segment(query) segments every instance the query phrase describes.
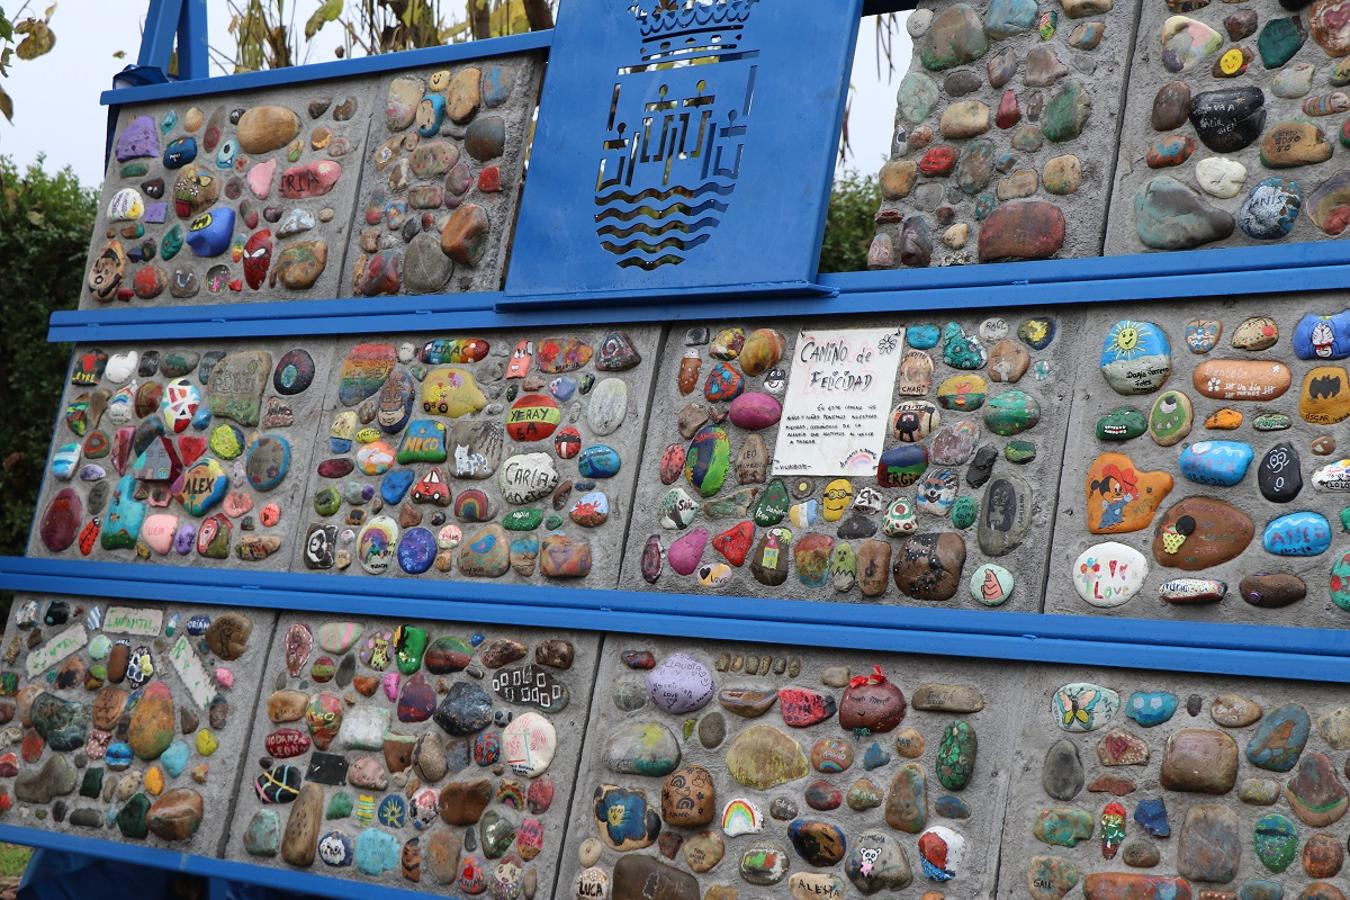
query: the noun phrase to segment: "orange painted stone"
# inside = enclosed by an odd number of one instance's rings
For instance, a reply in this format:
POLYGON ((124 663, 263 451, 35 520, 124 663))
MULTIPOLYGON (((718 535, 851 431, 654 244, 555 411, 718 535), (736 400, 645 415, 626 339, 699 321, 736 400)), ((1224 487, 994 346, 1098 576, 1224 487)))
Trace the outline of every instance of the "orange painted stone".
POLYGON ((1087 471, 1085 482, 1088 528, 1091 534, 1111 534, 1137 531, 1148 527, 1156 511, 1173 486, 1172 475, 1166 471, 1140 472, 1127 455, 1120 453, 1104 453, 1099 455, 1087 471))
POLYGON ((1208 430, 1235 430, 1241 427, 1244 417, 1242 413, 1230 407, 1223 407, 1216 411, 1206 418, 1204 425, 1208 430))
POLYGON ((1179 877, 1116 872, 1088 874, 1084 882, 1084 895, 1087 900, 1154 900, 1166 896, 1172 900, 1192 900, 1193 896, 1189 882, 1179 877))
POLYGON ((1319 366, 1311 369, 1304 377, 1299 403, 1299 414, 1307 421, 1314 424, 1330 425, 1350 417, 1350 375, 1342 366, 1319 366))
POLYGON ((1226 502, 1205 497, 1189 497, 1170 507, 1159 523, 1152 544, 1153 555, 1161 565, 1192 571, 1204 569, 1233 559, 1245 550, 1254 536, 1254 524, 1247 514, 1226 502))
POLYGON ((1202 362, 1193 372, 1193 384, 1200 393, 1212 399, 1229 400, 1271 400, 1284 394, 1290 388, 1292 377, 1289 368, 1282 363, 1272 360, 1250 360, 1215 359, 1202 362))

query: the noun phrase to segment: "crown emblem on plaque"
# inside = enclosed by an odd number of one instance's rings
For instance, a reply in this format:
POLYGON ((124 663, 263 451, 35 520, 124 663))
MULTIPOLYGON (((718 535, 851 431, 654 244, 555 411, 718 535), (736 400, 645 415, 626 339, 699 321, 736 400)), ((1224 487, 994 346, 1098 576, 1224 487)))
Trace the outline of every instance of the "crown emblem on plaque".
POLYGON ((651 270, 683 262, 689 252, 709 241, 722 220, 742 166, 759 52, 746 46, 746 25, 760 0, 644 0, 629 5, 640 38, 636 56, 617 68, 596 185, 597 233, 603 249, 618 256, 617 265, 651 270))

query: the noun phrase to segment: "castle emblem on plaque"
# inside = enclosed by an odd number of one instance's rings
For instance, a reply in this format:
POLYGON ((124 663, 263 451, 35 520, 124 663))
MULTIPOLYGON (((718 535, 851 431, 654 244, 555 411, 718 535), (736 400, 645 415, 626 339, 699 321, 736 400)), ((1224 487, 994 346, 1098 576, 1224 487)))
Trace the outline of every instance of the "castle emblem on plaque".
POLYGON ((642 0, 629 6, 640 41, 638 55, 617 67, 596 184, 596 231, 602 247, 617 257, 617 265, 651 270, 679 263, 714 236, 734 190, 742 166, 760 52, 745 47, 746 24, 760 0, 642 0))

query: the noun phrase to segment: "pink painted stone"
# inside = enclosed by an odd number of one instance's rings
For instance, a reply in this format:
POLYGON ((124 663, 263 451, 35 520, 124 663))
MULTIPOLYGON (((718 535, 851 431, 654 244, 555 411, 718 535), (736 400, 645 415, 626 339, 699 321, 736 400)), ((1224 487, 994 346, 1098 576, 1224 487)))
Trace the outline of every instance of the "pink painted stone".
POLYGON ((706 529, 696 528, 672 543, 667 553, 667 558, 672 569, 681 575, 690 575, 696 570, 708 540, 709 535, 706 529))
POLYGON ((392 702, 397 701, 399 693, 400 679, 400 674, 396 671, 386 672, 382 678, 382 684, 386 697, 392 702))
POLYGON ((342 173, 341 164, 331 160, 321 160, 290 167, 282 174, 280 196, 290 199, 302 199, 321 196, 329 192, 339 179, 342 173))
POLYGON ((82 502, 78 493, 72 488, 64 488, 55 495, 48 505, 40 524, 40 537, 45 547, 52 552, 60 552, 69 548, 73 543, 77 535, 83 514, 82 502))
POLYGON ((228 689, 233 686, 234 680, 234 674, 230 669, 223 667, 218 667, 215 671, 215 680, 223 687, 228 689))
POLYGON ((740 428, 755 431, 770 427, 778 422, 782 413, 782 407, 779 401, 771 395, 761 392, 746 392, 735 398, 730 405, 729 416, 732 423, 740 428))
POLYGON ((269 198, 271 192, 273 179, 277 165, 277 161, 273 159, 256 165, 251 168, 246 177, 247 183, 251 192, 260 200, 269 198))
POLYGON ((142 525, 140 536, 153 551, 160 555, 166 555, 172 549, 173 541, 180 520, 176 514, 161 513, 147 516, 142 525))

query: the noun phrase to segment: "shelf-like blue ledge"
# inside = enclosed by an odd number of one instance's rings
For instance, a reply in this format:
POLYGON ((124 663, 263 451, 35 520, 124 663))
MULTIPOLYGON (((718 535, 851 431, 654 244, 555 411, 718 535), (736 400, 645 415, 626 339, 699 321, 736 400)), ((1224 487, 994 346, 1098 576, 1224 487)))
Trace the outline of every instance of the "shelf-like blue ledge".
POLYGON ((600 321, 619 323, 691 321, 710 319, 893 313, 1121 301, 1170 301, 1176 298, 1342 289, 1350 285, 1350 243, 1332 241, 1163 253, 820 275, 818 281, 829 295, 748 299, 741 297, 641 299, 626 303, 577 297, 551 305, 504 308, 502 294, 494 292, 400 297, 311 300, 185 307, 124 307, 52 313, 48 336, 49 341, 96 342, 205 339, 562 326, 600 321))
POLYGON ((1060 663, 1151 668, 1219 674, 1252 675, 1350 683, 1350 631, 971 610, 960 610, 610 590, 314 574, 157 567, 132 563, 87 562, 0 557, 0 587, 10 590, 103 597, 246 606, 315 612, 658 634, 675 636, 1060 663))
POLYGON ((100 95, 100 103, 112 106, 245 91, 376 74, 408 68, 466 61, 548 48, 552 42, 553 30, 549 30, 365 57, 329 61, 285 68, 198 79, 191 79, 107 90, 100 95))
POLYGON ((326 877, 298 870, 258 865, 109 840, 97 836, 99 832, 90 830, 89 834, 55 832, 9 824, 0 824, 0 841, 37 848, 82 855, 188 874, 205 878, 216 878, 252 884, 309 895, 366 900, 417 900, 426 896, 425 892, 394 888, 371 882, 326 877))

